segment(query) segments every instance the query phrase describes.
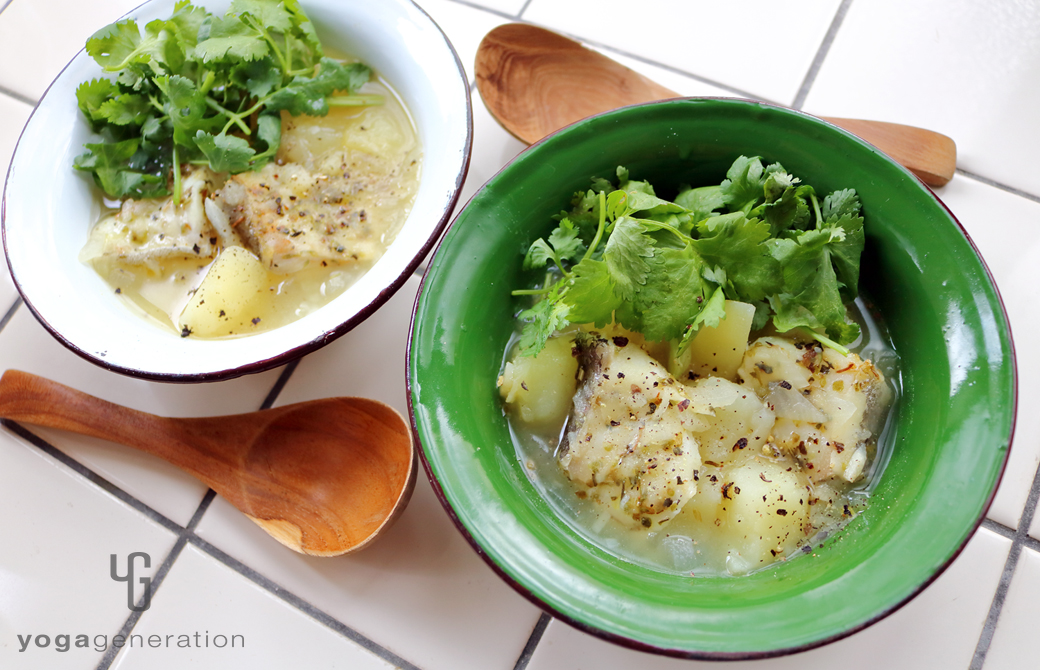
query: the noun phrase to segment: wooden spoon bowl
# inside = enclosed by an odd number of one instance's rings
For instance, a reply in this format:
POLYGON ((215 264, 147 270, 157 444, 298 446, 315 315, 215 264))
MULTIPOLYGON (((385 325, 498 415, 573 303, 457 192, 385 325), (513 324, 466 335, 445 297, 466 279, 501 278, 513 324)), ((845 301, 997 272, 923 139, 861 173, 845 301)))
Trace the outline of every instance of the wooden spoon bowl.
POLYGON ((417 467, 410 429, 396 410, 380 402, 362 398, 330 398, 231 416, 195 418, 167 418, 123 407, 28 373, 9 369, 0 380, 0 418, 56 428, 113 441, 156 455, 198 477, 289 549, 315 556, 341 555, 362 549, 388 528, 404 509, 414 487, 417 467))
MULTIPOLYGON (((485 36, 478 48, 475 63, 476 85, 487 108, 506 130, 523 142, 530 144, 563 127, 584 118, 623 106, 683 96, 660 85, 613 60, 566 37, 534 25, 515 23, 496 27, 485 36)), ((868 141, 931 186, 942 186, 952 178, 956 168, 956 146, 951 138, 936 132, 911 126, 875 121, 820 117, 868 141)))

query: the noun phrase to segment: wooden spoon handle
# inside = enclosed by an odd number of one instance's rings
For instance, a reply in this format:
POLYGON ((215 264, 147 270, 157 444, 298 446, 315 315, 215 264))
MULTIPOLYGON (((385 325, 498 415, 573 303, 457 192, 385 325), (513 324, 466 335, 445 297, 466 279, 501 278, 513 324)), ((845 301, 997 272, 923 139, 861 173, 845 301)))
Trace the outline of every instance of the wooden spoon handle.
POLYGON ((956 146, 953 140, 947 136, 937 132, 906 125, 877 121, 827 117, 819 117, 850 132, 875 146, 912 172, 930 186, 943 186, 951 180, 956 168, 956 146))
MULTIPOLYGON (((479 46, 475 65, 477 89, 491 113, 514 136, 529 144, 560 128, 586 117, 622 106, 672 98, 685 97, 664 87, 602 54, 562 35, 530 24, 514 23, 496 27, 487 33, 479 46)), ((952 139, 934 131, 893 123, 853 119, 823 118, 828 121, 862 138, 907 168, 930 186, 943 186, 953 177, 956 167, 956 146, 952 139)))
MULTIPOLYGON (((17 370, 7 370, 0 379, 0 418, 54 428, 126 444, 154 431, 160 417, 114 404, 41 377, 17 370)), ((147 445, 132 444, 138 447, 148 451, 147 445)))
POLYGON ((212 479, 197 466, 199 446, 185 436, 177 421, 121 406, 90 395, 50 380, 18 370, 7 370, 0 379, 0 418, 59 429, 123 444, 157 456, 188 470, 212 486, 212 479))

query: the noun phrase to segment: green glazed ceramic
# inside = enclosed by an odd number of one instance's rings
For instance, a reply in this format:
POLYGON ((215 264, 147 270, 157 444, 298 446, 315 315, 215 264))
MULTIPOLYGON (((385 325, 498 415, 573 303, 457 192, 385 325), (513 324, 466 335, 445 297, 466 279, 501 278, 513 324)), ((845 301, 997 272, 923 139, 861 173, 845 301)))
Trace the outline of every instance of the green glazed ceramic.
POLYGON ((488 182, 455 220, 431 262, 416 303, 408 356, 409 395, 413 426, 431 482, 456 524, 483 558, 517 590, 550 613, 590 633, 641 650, 691 658, 752 658, 793 652, 826 643, 867 626, 901 606, 931 582, 961 550, 985 515, 1006 462, 1016 412, 1016 373, 1013 346, 1001 301, 986 267, 954 217, 921 182, 870 145, 818 119, 787 109, 739 100, 685 99, 624 108, 579 122, 530 147, 488 182), (861 196, 868 234, 860 288, 875 304, 901 358, 903 390, 891 439, 893 453, 864 513, 814 551, 744 577, 681 577, 630 564, 584 539, 558 518, 529 482, 513 447, 495 381, 519 304, 509 293, 521 280, 522 254, 532 241, 553 229, 552 215, 566 208, 574 191, 588 189, 592 176, 613 177, 618 164, 665 192, 682 184, 719 184, 732 160, 742 154, 779 162, 822 192, 853 186, 861 196))

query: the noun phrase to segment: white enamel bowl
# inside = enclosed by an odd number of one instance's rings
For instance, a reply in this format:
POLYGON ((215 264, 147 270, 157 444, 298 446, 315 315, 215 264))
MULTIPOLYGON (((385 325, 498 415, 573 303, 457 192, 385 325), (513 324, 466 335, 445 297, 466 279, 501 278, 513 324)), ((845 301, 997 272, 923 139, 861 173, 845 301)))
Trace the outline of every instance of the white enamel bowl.
MULTIPOLYGON (((0 211, 5 252, 14 281, 27 306, 52 335, 77 354, 110 370, 138 377, 171 382, 192 382, 225 379, 268 369, 320 348, 364 320, 388 299, 419 265, 443 230, 457 200, 468 168, 472 138, 472 118, 467 78, 452 45, 428 15, 409 0, 301 0, 326 47, 352 53, 381 73, 399 92, 413 116, 423 148, 421 183, 411 214, 383 257, 354 285, 324 307, 295 322, 268 332, 228 340, 198 340, 167 332, 132 312, 97 274, 76 259, 101 208, 90 176, 73 170, 73 160, 93 137, 76 104, 75 89, 81 82, 102 75, 100 67, 82 50, 52 83, 24 129, 13 156, 0 211)), ((173 0, 152 0, 130 13, 141 26, 153 19, 170 17, 173 0)), ((224 14, 228 0, 205 0, 199 3, 215 14, 224 14)))

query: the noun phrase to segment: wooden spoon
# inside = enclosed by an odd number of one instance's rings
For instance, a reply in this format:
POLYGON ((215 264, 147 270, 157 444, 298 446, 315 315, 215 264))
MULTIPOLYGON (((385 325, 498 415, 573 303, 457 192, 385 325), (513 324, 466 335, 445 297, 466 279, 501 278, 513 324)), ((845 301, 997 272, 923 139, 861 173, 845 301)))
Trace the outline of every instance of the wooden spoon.
MULTIPOLYGON (((603 55, 556 33, 533 25, 514 23, 496 27, 484 37, 478 49, 475 64, 477 88, 488 109, 504 128, 521 141, 530 144, 569 124, 589 116, 627 105, 679 97, 683 97, 603 55)), ((869 142, 907 168, 930 186, 942 186, 952 178, 956 165, 956 147, 952 139, 940 133, 910 126, 876 121, 822 117, 826 121, 843 128, 869 142)))
POLYGON ((331 556, 354 552, 368 545, 404 510, 413 489, 417 469, 410 431, 397 411, 382 403, 364 398, 333 398, 295 404, 240 415, 200 418, 165 418, 120 406, 25 372, 9 369, 0 379, 0 418, 56 428, 113 441, 156 455, 198 477, 288 548, 313 556, 331 556))

